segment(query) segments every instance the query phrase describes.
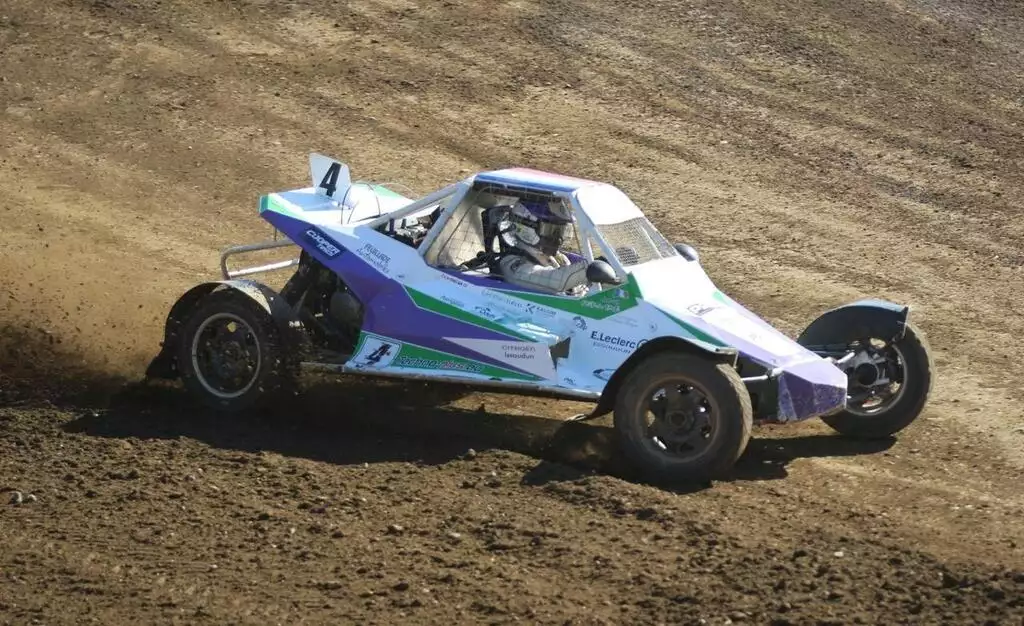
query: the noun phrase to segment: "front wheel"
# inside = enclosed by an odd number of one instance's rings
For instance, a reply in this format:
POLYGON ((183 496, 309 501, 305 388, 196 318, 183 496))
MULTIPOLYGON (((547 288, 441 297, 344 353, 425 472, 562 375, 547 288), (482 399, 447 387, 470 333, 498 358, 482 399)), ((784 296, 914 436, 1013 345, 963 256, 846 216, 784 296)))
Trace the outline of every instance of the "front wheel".
POLYGON ((841 434, 859 438, 883 438, 902 430, 914 421, 923 410, 931 390, 933 365, 927 342, 920 330, 908 323, 900 340, 890 341, 873 338, 859 338, 848 342, 848 349, 854 352, 853 358, 842 366, 848 377, 848 396, 846 410, 822 418, 824 422, 841 434))
POLYGON ((749 394, 735 368, 696 355, 683 353, 662 353, 651 357, 636 367, 625 380, 616 400, 614 423, 626 454, 648 478, 654 481, 696 481, 716 478, 729 470, 745 450, 752 428, 752 410, 749 394))
POLYGON ((280 334, 270 315, 249 297, 237 291, 229 289, 215 292, 202 299, 185 321, 180 336, 177 358, 179 370, 186 389, 203 404, 218 410, 233 412, 249 408, 268 393, 284 388, 289 381, 286 353, 280 334))

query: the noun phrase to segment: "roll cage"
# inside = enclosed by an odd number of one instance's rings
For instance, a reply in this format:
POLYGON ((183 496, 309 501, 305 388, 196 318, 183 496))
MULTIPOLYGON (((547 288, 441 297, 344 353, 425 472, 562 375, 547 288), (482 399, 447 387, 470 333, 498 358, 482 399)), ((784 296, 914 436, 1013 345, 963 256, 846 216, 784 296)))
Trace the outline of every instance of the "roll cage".
POLYGON ((364 222, 363 226, 387 231, 406 218, 436 211, 437 215, 424 238, 418 245, 418 251, 425 263, 433 267, 448 269, 464 269, 480 259, 481 253, 493 252, 493 235, 487 224, 488 210, 520 200, 560 201, 568 205, 575 217, 575 241, 568 251, 590 262, 602 257, 611 266, 620 281, 626 281, 628 266, 649 260, 678 254, 622 192, 612 186, 599 183, 570 190, 553 190, 527 184, 510 184, 478 179, 474 176, 436 191, 392 212, 364 222), (625 221, 602 223, 606 230, 625 224, 640 223, 640 227, 631 229, 642 234, 644 247, 655 250, 654 254, 640 255, 632 246, 616 246, 595 222, 580 200, 597 191, 603 194, 614 193, 624 199, 632 210, 625 221))
MULTIPOLYGON (((606 183, 561 177, 552 182, 542 177, 552 175, 534 172, 524 175, 519 169, 479 173, 410 202, 403 207, 347 225, 376 230, 414 246, 425 264, 438 269, 461 272, 479 272, 498 278, 492 271, 502 250, 494 251, 495 233, 489 215, 494 208, 513 204, 516 200, 539 201, 558 201, 564 203, 575 217, 574 238, 563 249, 570 257, 592 262, 598 258, 606 261, 620 283, 625 281, 630 267, 661 258, 679 255, 678 250, 666 240, 622 191, 606 183), (426 233, 414 243, 399 233, 418 221, 421 225, 427 217, 426 233), (531 185, 531 177, 539 181, 531 185)), ((227 268, 227 259, 237 254, 292 245, 292 241, 277 241, 275 232, 275 241, 230 247, 221 254, 221 269, 225 280, 295 266, 299 260, 295 259, 232 271, 227 268)), ((599 290, 605 285, 592 285, 599 290)))

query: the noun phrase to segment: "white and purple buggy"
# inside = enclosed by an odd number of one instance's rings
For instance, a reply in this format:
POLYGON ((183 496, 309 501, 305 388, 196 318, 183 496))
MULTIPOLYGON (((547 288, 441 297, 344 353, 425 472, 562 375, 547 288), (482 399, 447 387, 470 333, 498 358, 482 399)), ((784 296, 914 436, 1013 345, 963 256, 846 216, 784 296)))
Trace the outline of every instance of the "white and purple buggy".
POLYGON ((221 410, 241 411, 269 393, 291 387, 301 369, 462 384, 477 388, 594 402, 593 412, 572 419, 587 419, 611 413, 625 453, 651 480, 708 479, 725 473, 745 450, 754 421, 791 422, 820 417, 843 435, 882 438, 904 428, 923 410, 931 387, 931 362, 923 336, 907 321, 909 308, 878 300, 859 301, 823 313, 794 341, 721 292, 704 272, 692 246, 669 243, 622 191, 609 184, 526 169, 481 172, 415 200, 379 185, 351 181, 346 165, 315 153, 310 159, 313 186, 261 196, 260 213, 284 239, 230 248, 222 256, 223 280, 200 284, 183 295, 170 310, 162 350, 147 370, 150 377, 179 378, 202 403, 221 410), (536 292, 504 282, 498 265, 505 212, 517 200, 562 202, 574 216, 573 237, 564 250, 571 258, 588 261, 588 292, 575 295, 536 292), (298 258, 231 271, 227 262, 232 255, 288 246, 301 248, 298 258), (242 276, 296 267, 280 291, 242 276))

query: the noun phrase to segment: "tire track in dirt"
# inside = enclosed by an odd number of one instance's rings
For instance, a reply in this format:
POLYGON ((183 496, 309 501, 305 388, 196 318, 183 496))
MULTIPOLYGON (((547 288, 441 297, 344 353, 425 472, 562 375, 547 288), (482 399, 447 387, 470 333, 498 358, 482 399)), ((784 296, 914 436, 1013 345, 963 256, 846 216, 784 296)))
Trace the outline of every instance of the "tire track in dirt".
MULTIPOLYGON (((200 617, 249 619, 238 603, 254 608, 254 618, 290 619, 301 610, 365 620, 380 611, 413 611, 426 605, 433 615, 455 618, 469 614, 518 615, 545 623, 569 614, 588 615, 587 620, 679 620, 743 611, 754 617, 801 620, 827 612, 839 621, 852 619, 862 601, 919 614, 921 619, 955 619, 961 608, 995 617, 1008 615, 993 590, 1015 594, 1014 571, 989 575, 966 565, 942 565, 915 548, 896 548, 897 526, 879 518, 870 539, 846 535, 861 525, 837 511, 834 525, 796 541, 784 526, 764 537, 751 536, 749 522, 762 508, 733 489, 676 495, 599 476, 586 477, 565 467, 537 465, 534 459, 482 448, 475 458, 454 460, 464 445, 396 437, 383 446, 351 430, 333 446, 324 445, 325 424, 318 418, 286 430, 270 421, 210 424, 199 414, 188 420, 174 410, 128 408, 128 412, 71 420, 53 414, 5 423, 9 437, 30 451, 19 458, 4 457, 4 475, 19 480, 27 463, 48 469, 31 484, 44 498, 39 508, 18 508, 22 529, 14 533, 9 554, 24 573, 61 567, 72 579, 55 583, 76 595, 100 594, 90 611, 107 608, 102 596, 131 595, 125 610, 143 617, 183 609, 200 617), (76 519, 54 525, 51 510, 83 497, 99 511, 84 526, 76 519), (90 450, 91 462, 72 466, 53 452, 43 425, 60 430, 65 448, 90 450), (128 540, 96 542, 119 527, 125 514, 145 519, 128 540), (70 543, 70 549, 48 548, 29 535, 46 527, 53 541, 70 543), (743 571, 772 567, 780 577, 746 577, 743 571), (294 560, 302 564, 304 575, 276 576, 294 560), (254 598, 252 577, 275 582, 254 598), (191 438, 218 444, 206 453, 189 445, 191 438), (879 577, 876 563, 889 559, 894 573, 879 577), (830 595, 830 608, 816 608, 815 592, 830 595), (355 592, 374 601, 363 605, 345 600, 355 592), (164 517, 168 500, 179 512, 172 518, 164 517), (503 593, 495 595, 489 581, 501 580, 503 593), (374 460, 375 471, 365 469, 360 459, 374 460), (960 597, 959 605, 942 601, 945 596, 960 597), (644 562, 642 575, 629 565, 644 562), (637 586, 650 590, 638 597, 633 591, 637 586), (73 546, 88 540, 89 552, 73 546), (490 553, 490 562, 472 557, 490 553)), ((781 484, 774 503, 785 513, 820 505, 781 484)), ((34 607, 48 615, 46 596, 28 598, 18 592, 13 597, 20 611, 34 607)))

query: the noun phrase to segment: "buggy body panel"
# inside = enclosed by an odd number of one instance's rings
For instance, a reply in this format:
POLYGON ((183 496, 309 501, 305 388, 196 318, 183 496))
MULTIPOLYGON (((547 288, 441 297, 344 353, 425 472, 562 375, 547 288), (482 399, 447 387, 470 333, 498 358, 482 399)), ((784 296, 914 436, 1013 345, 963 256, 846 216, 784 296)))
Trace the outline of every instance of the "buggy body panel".
POLYGON ((343 279, 364 306, 365 315, 357 346, 344 365, 348 368, 400 375, 428 372, 435 377, 471 383, 475 380, 525 381, 547 390, 599 398, 611 376, 640 348, 657 338, 676 337, 705 352, 738 353, 770 370, 779 381, 778 414, 783 421, 805 419, 843 407, 847 378, 837 367, 804 348, 719 291, 697 262, 687 260, 670 245, 622 191, 606 183, 520 168, 479 173, 415 201, 378 186, 349 184, 342 197, 325 195, 322 188, 314 187, 269 194, 260 199, 262 217, 343 279), (489 273, 460 269, 485 243, 478 207, 525 195, 560 198, 573 207, 581 240, 576 255, 589 260, 605 258, 621 279, 620 285, 592 285, 586 296, 553 295, 516 287, 489 273), (386 234, 433 213, 439 216, 418 249, 386 234))

